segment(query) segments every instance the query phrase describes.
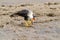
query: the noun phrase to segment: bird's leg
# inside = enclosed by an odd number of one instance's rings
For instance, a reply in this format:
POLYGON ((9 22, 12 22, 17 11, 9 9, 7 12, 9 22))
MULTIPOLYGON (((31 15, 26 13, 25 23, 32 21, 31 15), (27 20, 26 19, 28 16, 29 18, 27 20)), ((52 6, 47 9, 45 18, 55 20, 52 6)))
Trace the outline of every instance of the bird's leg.
POLYGON ((31 20, 28 20, 28 21, 29 26, 33 25, 32 24, 31 20))
POLYGON ((26 20, 25 22, 25 26, 28 27, 29 26, 26 20))
POLYGON ((31 20, 27 20, 26 22, 25 20, 25 25, 26 27, 30 27, 32 24, 31 20))

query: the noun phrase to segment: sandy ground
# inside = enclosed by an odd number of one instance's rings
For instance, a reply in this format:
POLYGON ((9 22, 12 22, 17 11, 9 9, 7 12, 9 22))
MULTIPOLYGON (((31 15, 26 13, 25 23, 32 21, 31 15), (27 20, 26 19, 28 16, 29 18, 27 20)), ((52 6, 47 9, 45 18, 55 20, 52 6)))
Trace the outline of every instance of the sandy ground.
POLYGON ((60 40, 60 4, 50 4, 52 5, 48 4, 23 4, 19 5, 0 5, 0 40, 60 40), (23 17, 18 16, 12 17, 10 17, 10 15, 15 13, 16 12, 20 10, 24 9, 27 8, 33 11, 35 16, 36 16, 36 19, 33 25, 31 25, 33 26, 28 28, 21 24, 24 20, 23 17))

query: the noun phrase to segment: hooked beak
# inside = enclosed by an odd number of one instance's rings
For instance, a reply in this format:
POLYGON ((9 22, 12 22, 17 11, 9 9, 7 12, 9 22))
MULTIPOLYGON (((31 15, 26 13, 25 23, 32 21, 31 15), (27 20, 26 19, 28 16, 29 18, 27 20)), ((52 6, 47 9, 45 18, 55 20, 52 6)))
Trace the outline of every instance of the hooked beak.
POLYGON ((35 20, 35 18, 32 18, 32 22, 36 21, 35 20))
POLYGON ((35 18, 32 19, 35 21, 35 18))

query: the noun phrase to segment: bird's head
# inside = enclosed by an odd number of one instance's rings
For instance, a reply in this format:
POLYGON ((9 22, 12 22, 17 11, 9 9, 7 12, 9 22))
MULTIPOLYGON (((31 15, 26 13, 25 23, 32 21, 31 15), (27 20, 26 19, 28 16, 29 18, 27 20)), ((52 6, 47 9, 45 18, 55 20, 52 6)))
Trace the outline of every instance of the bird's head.
POLYGON ((29 15, 28 13, 28 17, 33 23, 35 20, 35 16, 34 16, 32 11, 30 11, 29 15))

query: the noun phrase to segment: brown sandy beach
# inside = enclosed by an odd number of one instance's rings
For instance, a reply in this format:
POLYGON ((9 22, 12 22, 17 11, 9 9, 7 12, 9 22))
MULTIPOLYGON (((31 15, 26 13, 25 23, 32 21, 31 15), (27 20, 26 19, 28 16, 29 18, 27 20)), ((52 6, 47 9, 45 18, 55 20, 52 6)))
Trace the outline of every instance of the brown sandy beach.
POLYGON ((60 3, 44 3, 42 4, 27 4, 13 5, 0 5, 0 40, 60 40, 60 3), (23 9, 25 9, 25 8, 29 9, 33 11, 35 16, 36 16, 36 19, 32 27, 27 28, 20 23, 24 21, 23 17, 18 16, 10 17, 11 14, 15 14, 14 13, 23 9))

